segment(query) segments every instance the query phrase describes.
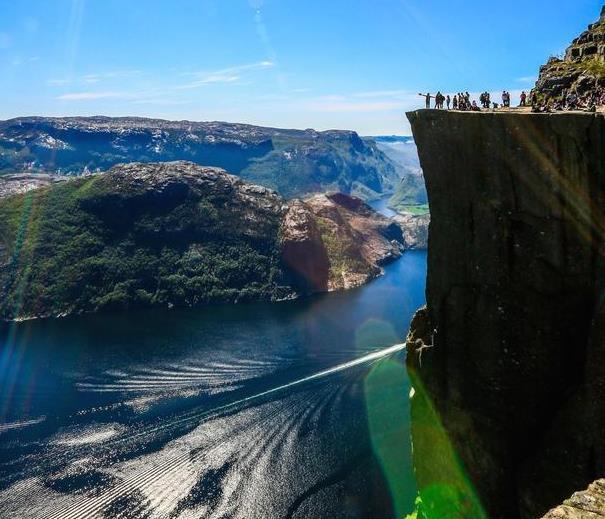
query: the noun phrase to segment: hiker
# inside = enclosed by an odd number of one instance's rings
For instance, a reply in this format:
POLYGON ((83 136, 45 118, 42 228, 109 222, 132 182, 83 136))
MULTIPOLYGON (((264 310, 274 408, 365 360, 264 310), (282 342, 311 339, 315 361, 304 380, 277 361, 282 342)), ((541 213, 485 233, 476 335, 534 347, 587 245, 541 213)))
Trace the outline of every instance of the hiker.
POLYGON ((430 93, 424 94, 419 93, 419 96, 424 97, 425 97, 426 104, 425 105, 426 109, 430 109, 431 107, 430 102, 431 104, 431 100, 433 97, 430 93))
POLYGON ((439 90, 438 93, 436 95, 436 108, 439 109, 443 109, 444 107, 445 97, 439 90))
POLYGON ((525 107, 526 106, 527 94, 523 90, 521 94, 520 97, 520 105, 521 107, 525 107))
POLYGON ((458 110, 458 96, 456 95, 454 95, 453 100, 453 110, 458 110))
POLYGON ((449 93, 446 98, 447 111, 448 110, 450 110, 451 100, 449 93))

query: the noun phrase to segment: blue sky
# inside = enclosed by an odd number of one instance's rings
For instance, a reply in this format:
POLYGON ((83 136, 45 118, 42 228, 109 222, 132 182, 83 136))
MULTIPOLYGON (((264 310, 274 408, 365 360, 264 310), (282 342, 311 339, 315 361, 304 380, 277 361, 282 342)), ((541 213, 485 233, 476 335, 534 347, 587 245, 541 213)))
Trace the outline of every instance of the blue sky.
POLYGON ((595 0, 558 1, 544 0, 499 2, 435 0, 0 0, 0 119, 24 115, 131 115, 194 120, 221 120, 284 127, 328 129, 339 128, 354 129, 365 135, 409 133, 403 111, 422 105, 418 91, 503 90, 516 91, 531 87, 539 67, 549 55, 560 53, 577 34, 598 17, 602 3, 595 0))

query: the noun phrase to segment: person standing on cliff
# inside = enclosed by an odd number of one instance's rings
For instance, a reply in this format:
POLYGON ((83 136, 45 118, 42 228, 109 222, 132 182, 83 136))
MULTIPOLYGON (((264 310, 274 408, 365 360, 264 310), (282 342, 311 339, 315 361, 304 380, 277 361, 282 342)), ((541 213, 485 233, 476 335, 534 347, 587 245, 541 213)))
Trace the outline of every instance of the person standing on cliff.
POLYGON ((436 95, 436 108, 439 109, 443 109, 444 107, 445 97, 439 90, 438 93, 436 95))
POLYGON ((446 96, 446 100, 447 110, 450 110, 451 100, 451 98, 449 94, 446 96))
POLYGON ((520 105, 521 107, 525 107, 527 103, 526 102, 527 98, 527 94, 523 91, 520 96, 520 105))
POLYGON ((454 95, 453 100, 453 110, 458 110, 458 96, 456 95, 454 95))
POLYGON ((425 105, 426 109, 430 109, 431 107, 430 105, 432 97, 430 93, 424 94, 419 93, 419 96, 424 97, 425 97, 425 105))

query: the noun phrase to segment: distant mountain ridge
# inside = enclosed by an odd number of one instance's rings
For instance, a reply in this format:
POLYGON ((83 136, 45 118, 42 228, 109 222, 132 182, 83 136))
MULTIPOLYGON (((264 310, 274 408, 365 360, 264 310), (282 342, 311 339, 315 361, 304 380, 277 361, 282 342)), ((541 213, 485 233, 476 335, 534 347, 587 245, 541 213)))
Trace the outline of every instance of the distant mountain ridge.
POLYGON ((116 118, 97 116, 60 118, 42 117, 25 117, 0 121, 0 172, 33 170, 77 174, 87 171, 106 170, 119 163, 187 160, 205 166, 221 167, 247 180, 275 190, 287 198, 298 197, 320 192, 338 191, 370 199, 391 192, 397 184, 400 176, 397 165, 371 140, 361 138, 353 131, 331 130, 327 131, 278 129, 236 123, 177 121, 131 117, 116 118))

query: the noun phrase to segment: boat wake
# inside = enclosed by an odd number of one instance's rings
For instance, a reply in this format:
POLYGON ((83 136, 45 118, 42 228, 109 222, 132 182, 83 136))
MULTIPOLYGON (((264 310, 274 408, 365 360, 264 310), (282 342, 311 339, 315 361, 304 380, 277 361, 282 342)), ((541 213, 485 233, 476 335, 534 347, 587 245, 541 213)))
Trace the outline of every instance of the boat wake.
POLYGON ((386 359, 405 349, 405 344, 398 344, 286 383, 209 408, 201 406, 147 422, 104 425, 80 424, 81 439, 78 435, 78 426, 71 426, 68 431, 56 431, 34 458, 29 454, 11 463, 13 471, 20 466, 19 478, 8 483, 4 477, 8 467, 1 467, 4 490, 0 491, 0 517, 76 519, 92 517, 165 518, 209 517, 258 518, 290 516, 295 509, 301 517, 341 517, 338 503, 344 503, 352 485, 362 485, 372 467, 368 460, 371 454, 365 421, 358 418, 365 415, 363 379, 368 369, 354 370, 386 359), (327 481, 339 498, 313 499, 324 487, 327 481), (347 371, 345 378, 333 376, 347 371))

